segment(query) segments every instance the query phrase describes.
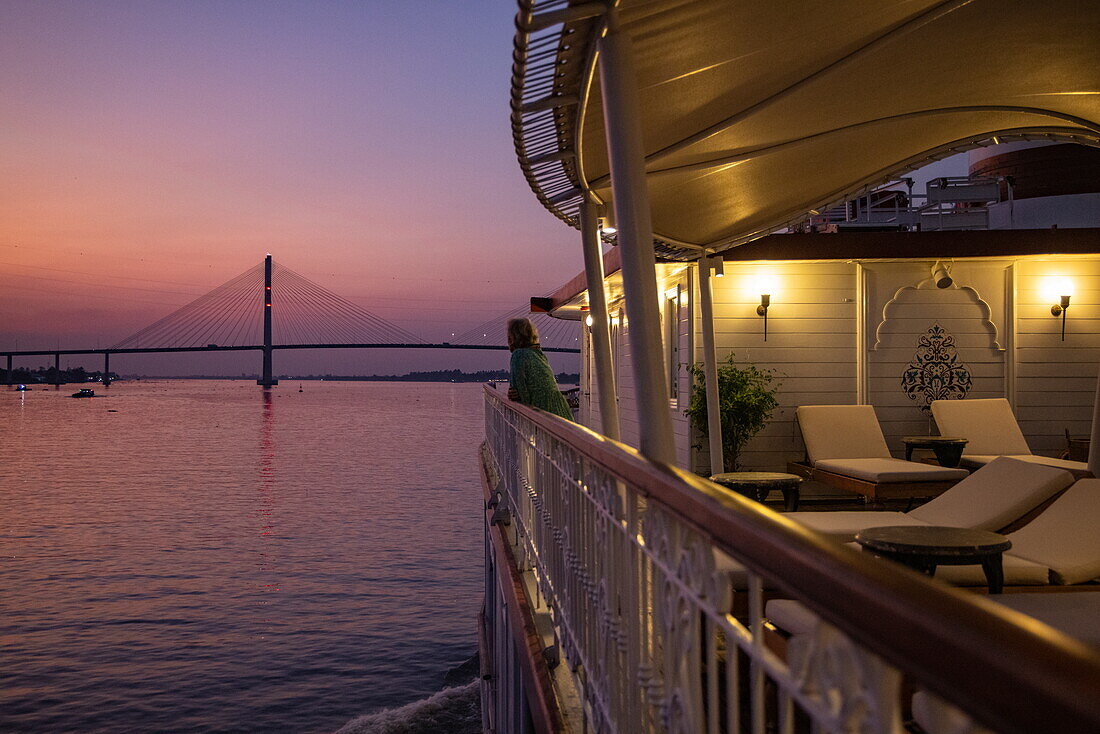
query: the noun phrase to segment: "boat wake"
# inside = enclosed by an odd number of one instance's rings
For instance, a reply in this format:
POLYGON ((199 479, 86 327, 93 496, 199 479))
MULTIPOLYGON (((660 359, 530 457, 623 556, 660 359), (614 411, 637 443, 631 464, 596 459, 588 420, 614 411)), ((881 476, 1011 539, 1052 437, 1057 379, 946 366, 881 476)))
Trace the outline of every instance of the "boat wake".
POLYGON ((480 734, 481 728, 479 681, 475 680, 465 685, 444 689, 428 697, 400 707, 385 709, 356 718, 343 726, 334 734, 441 734, 480 734))

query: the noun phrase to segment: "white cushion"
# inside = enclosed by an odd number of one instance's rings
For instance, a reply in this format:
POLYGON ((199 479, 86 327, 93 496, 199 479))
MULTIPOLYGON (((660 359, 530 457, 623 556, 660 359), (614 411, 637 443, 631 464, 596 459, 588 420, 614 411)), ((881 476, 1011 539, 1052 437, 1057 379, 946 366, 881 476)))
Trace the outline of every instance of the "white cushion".
POLYGON ((962 479, 970 474, 964 469, 950 468, 891 458, 848 458, 846 459, 831 459, 816 461, 813 467, 835 473, 877 483, 902 482, 942 481, 962 479))
POLYGON ((785 513, 784 517, 795 521, 825 535, 838 542, 851 542, 857 533, 865 528, 900 525, 921 525, 926 524, 906 513, 881 511, 862 511, 804 512, 795 512, 785 513))
POLYGON ((817 406, 801 406, 797 408, 797 417, 810 461, 815 464, 824 459, 871 458, 891 458, 890 454, 872 406, 868 405, 821 405, 817 406))
POLYGON ((911 511, 908 516, 928 524, 996 531, 1007 526, 1073 483, 1072 475, 1060 469, 1006 457, 996 457, 986 465, 965 478, 942 495, 911 511))
MULTIPOLYGON (((1009 586, 1044 585, 1050 584, 1050 574, 1047 566, 1005 553, 1002 557, 1002 565, 1004 573, 1004 585, 1009 586)), ((960 566, 938 566, 934 575, 936 579, 953 585, 970 587, 974 586, 983 587, 987 585, 987 579, 980 564, 960 566)))
POLYGON ((788 599, 768 601, 765 606, 765 616, 774 626, 792 636, 813 631, 819 618, 799 601, 788 599))
POLYGON ((1011 554, 1050 567, 1054 582, 1062 584, 1080 583, 1100 577, 1100 479, 1082 479, 1076 483, 1026 526, 1008 536, 1012 542, 1011 554))
POLYGON ((936 400, 931 403, 931 409, 941 435, 968 439, 965 453, 975 455, 1006 455, 1031 454, 1030 450, 1007 400, 1003 398, 988 399, 954 400, 936 400))
MULTIPOLYGON (((1078 475, 1089 472, 1086 463, 1030 454, 1010 455, 1008 458, 1065 469, 1078 475)), ((987 464, 998 456, 996 455, 978 455, 964 454, 961 459, 961 465, 972 468, 978 468, 987 464)))
POLYGON ((1001 605, 1032 617, 1061 631, 1070 636, 1095 647, 1100 647, 1100 591, 1073 593, 1021 593, 990 595, 988 599, 1001 605))
POLYGON ((1081 473, 1088 472, 1088 466, 1085 462, 1073 461, 1031 454, 1011 457, 1024 461, 1047 466, 1055 467, 1069 471, 1081 473))
POLYGON ((926 734, 993 734, 992 731, 975 723, 963 712, 953 705, 926 691, 921 690, 912 696, 912 712, 914 720, 926 734))

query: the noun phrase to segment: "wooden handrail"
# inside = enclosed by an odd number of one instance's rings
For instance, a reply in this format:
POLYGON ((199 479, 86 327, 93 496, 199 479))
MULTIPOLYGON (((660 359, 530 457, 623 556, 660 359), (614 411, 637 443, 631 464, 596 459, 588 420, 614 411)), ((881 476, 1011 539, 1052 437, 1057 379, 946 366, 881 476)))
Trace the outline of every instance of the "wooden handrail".
POLYGON ((801 602, 851 638, 990 728, 1007 732, 1064 731, 1100 731, 1100 655, 1086 645, 1031 618, 971 594, 943 585, 905 568, 876 561, 680 468, 652 463, 634 449, 574 423, 503 398, 499 392, 486 389, 486 396, 529 420, 712 538, 716 546, 801 602))

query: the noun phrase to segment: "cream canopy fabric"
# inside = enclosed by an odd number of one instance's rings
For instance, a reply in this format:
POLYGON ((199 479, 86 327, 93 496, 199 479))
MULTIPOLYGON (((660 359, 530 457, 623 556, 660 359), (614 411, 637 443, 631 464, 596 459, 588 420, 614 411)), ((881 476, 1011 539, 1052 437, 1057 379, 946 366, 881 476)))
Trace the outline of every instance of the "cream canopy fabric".
MULTIPOLYGON (((621 27, 633 38, 655 236, 667 243, 719 249, 744 242, 939 157, 980 144, 1016 139, 1059 139, 1100 145, 1100 3, 1093 0, 738 0, 624 0, 618 5, 621 27)), ((521 163, 537 195, 553 211, 575 225, 572 207, 586 189, 608 204, 611 199, 595 48, 605 23, 589 4, 521 3, 513 84, 513 127, 521 163), (543 75, 537 54, 553 43, 555 62, 543 75), (567 22, 548 25, 555 9, 567 22)))

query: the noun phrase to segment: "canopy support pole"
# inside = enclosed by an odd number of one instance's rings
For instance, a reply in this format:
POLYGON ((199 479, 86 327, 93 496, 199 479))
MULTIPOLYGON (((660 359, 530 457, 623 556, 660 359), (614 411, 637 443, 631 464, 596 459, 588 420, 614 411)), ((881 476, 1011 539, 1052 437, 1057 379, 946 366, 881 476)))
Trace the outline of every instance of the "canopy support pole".
POLYGON ((592 320, 590 332, 596 372, 602 431, 604 435, 615 440, 620 440, 620 430, 617 395, 610 341, 610 326, 604 280, 603 258, 600 245, 598 220, 595 203, 586 195, 581 205, 580 220, 588 296, 589 313, 592 320))
POLYGON ((675 448, 663 358, 651 216, 645 171, 645 156, 640 121, 641 117, 630 38, 620 29, 616 9, 607 12, 607 32, 599 41, 599 65, 604 121, 623 275, 626 313, 628 318, 632 368, 639 419, 641 452, 652 461, 669 464, 675 462, 675 448))
POLYGON ((1097 385, 1096 394, 1094 401, 1092 422, 1091 427, 1091 440, 1089 450, 1087 466, 1089 471, 1096 477, 1100 478, 1100 369, 1098 369, 1097 385))
POLYGON ((722 431, 714 324, 713 289, 713 270, 710 258, 703 258, 698 261, 700 297, 701 325, 703 341, 703 354, 707 416, 708 440, 711 474, 715 475, 725 472, 722 431))

